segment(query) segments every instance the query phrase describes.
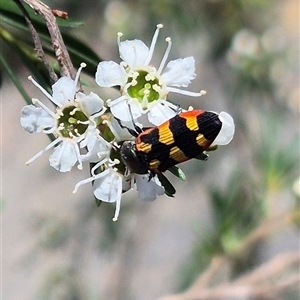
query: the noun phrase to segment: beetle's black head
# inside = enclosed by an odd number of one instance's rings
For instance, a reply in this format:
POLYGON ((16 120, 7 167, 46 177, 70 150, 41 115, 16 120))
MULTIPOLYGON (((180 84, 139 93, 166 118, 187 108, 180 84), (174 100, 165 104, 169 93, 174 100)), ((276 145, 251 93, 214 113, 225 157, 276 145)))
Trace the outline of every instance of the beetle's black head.
POLYGON ((137 153, 134 141, 125 141, 122 145, 120 150, 121 158, 123 162, 128 168, 128 169, 134 173, 139 174, 145 174, 149 173, 148 167, 147 163, 143 161, 142 157, 137 153))

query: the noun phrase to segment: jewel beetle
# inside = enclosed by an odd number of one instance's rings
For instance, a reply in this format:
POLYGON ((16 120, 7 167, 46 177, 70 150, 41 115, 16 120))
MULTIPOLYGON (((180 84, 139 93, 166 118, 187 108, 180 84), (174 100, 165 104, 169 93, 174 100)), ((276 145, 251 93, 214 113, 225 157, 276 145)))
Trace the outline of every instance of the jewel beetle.
POLYGON ((127 128, 129 132, 136 137, 134 141, 125 141, 122 145, 120 151, 122 161, 131 172, 138 174, 159 174, 180 163, 190 159, 199 157, 213 142, 218 135, 222 126, 222 124, 217 113, 201 110, 190 110, 192 111, 181 112, 158 126, 149 128, 142 131, 137 125, 134 130, 127 128))

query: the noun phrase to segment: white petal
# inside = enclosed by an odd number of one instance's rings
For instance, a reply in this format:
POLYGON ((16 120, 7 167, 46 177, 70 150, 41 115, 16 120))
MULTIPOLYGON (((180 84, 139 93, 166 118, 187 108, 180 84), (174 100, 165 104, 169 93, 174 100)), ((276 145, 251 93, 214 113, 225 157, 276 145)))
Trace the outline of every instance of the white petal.
POLYGON ((120 86, 124 86, 127 81, 127 76, 125 72, 123 67, 122 67, 118 64, 112 61, 104 61, 99 63, 97 69, 95 77, 96 82, 99 86, 104 87, 120 86))
POLYGON ((71 142, 63 141, 62 143, 55 148, 53 152, 50 156, 49 159, 50 165, 60 172, 66 172, 70 171, 77 161, 78 160, 77 155, 75 148, 78 144, 71 142))
POLYGON ((99 130, 95 129, 96 130, 90 130, 87 134, 86 138, 80 143, 80 147, 82 148, 87 147, 88 152, 84 155, 80 155, 83 161, 93 162, 97 162, 101 159, 104 159, 105 157, 109 157, 111 146, 106 140, 99 135, 99 130))
POLYGON ((129 65, 129 67, 134 68, 145 66, 145 63, 148 57, 149 49, 144 43, 140 40, 135 39, 130 41, 128 40, 125 41, 120 43, 119 50, 120 55, 121 59, 129 65))
POLYGON ((157 197, 157 195, 163 195, 164 193, 164 189, 161 185, 159 181, 156 177, 151 178, 150 182, 149 179, 149 174, 140 175, 136 174, 136 179, 137 189, 139 196, 140 199, 146 201, 154 201, 157 197))
POLYGON ((84 113, 89 116, 93 115, 95 113, 99 112, 103 107, 104 101, 96 94, 92 92, 88 95, 83 94, 85 93, 77 93, 76 98, 80 100, 80 105, 84 113))
POLYGON ((112 128, 110 128, 115 136, 117 142, 128 140, 131 140, 133 137, 129 132, 126 128, 134 129, 133 122, 135 122, 134 120, 126 121, 122 120, 122 124, 125 128, 121 128, 120 125, 114 117, 112 117, 111 120, 111 124, 112 128))
POLYGON ((107 169, 102 173, 106 173, 105 176, 102 176, 94 181, 93 190, 94 188, 94 194, 96 198, 105 202, 116 202, 116 206, 115 213, 113 219, 113 221, 117 221, 119 215, 121 204, 122 184, 122 180, 123 176, 116 172, 111 169, 107 169))
POLYGON ((131 181, 125 180, 124 176, 122 182, 122 193, 124 193, 129 190, 131 189, 131 181))
POLYGON ((122 187, 122 176, 116 172, 111 169, 110 169, 108 173, 106 175, 99 178, 95 180, 93 188, 94 190, 94 194, 96 198, 105 202, 116 202, 120 200, 121 199, 122 187))
POLYGON ((214 141, 211 146, 216 145, 226 145, 232 140, 235 130, 235 125, 233 119, 229 114, 225 112, 221 112, 219 115, 219 119, 220 119, 222 123, 222 127, 220 132, 219 134, 214 141))
POLYGON ((35 133, 40 132, 45 129, 48 129, 54 126, 56 121, 53 117, 49 115, 46 111, 33 105, 28 105, 24 107, 23 107, 21 113, 22 111, 22 116, 20 120, 20 122, 22 126, 27 132, 31 133, 35 133))
POLYGON ((74 99, 76 89, 74 80, 68 77, 61 77, 56 83, 52 85, 53 94, 53 98, 54 98, 56 103, 60 103, 61 105, 65 105, 69 101, 73 101, 74 99))
POLYGON ((153 124, 157 126, 168 120, 177 114, 176 113, 176 112, 169 107, 167 101, 159 101, 149 110, 148 117, 149 121, 153 124))
POLYGON ((123 121, 130 121, 133 119, 131 118, 136 119, 141 116, 141 108, 139 104, 136 100, 130 99, 125 99, 124 97, 124 100, 119 102, 116 104, 114 104, 114 101, 111 101, 109 106, 113 115, 117 118, 123 121), (130 107, 131 113, 130 115, 129 107, 130 107))
POLYGON ((166 85, 169 86, 186 87, 189 85, 190 81, 194 79, 196 77, 195 70, 195 61, 193 57, 187 57, 183 59, 181 58, 176 60, 170 61, 166 67, 166 68, 161 77, 166 85))

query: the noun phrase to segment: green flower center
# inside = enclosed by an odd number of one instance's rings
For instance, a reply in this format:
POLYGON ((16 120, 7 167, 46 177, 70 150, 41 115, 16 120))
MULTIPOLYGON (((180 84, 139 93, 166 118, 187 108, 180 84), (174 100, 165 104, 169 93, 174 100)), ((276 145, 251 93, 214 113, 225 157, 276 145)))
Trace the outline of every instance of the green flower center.
POLYGON ((73 138, 74 136, 78 136, 82 135, 87 129, 88 127, 87 120, 88 122, 88 117, 81 111, 75 106, 68 106, 70 107, 66 107, 62 110, 62 114, 59 118, 58 121, 59 127, 59 131, 62 136, 66 138, 73 138))
POLYGON ((127 91, 130 97, 135 98, 141 103, 143 108, 147 109, 147 104, 159 99, 159 92, 158 92, 161 87, 157 78, 149 75, 150 74, 146 71, 138 71, 138 76, 134 78, 129 78, 128 83, 131 82, 132 84, 128 87, 127 91))

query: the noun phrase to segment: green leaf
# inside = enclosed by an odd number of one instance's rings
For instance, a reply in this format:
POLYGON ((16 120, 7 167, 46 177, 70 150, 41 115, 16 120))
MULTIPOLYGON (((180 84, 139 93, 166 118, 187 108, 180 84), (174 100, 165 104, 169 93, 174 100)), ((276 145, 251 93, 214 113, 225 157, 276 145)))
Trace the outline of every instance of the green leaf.
POLYGON ((206 152, 202 152, 202 153, 195 157, 195 159, 199 160, 206 161, 208 160, 209 156, 206 152))
POLYGON ((14 72, 7 63, 2 54, 1 52, 0 54, 0 62, 3 67, 6 71, 8 75, 19 91, 25 100, 27 104, 32 104, 31 99, 28 95, 20 82, 17 77, 16 77, 14 72))
POLYGON ((49 91, 51 91, 51 84, 49 79, 49 75, 43 63, 37 56, 32 47, 28 46, 18 39, 12 35, 6 30, 2 27, 0 27, 0 36, 6 43, 20 58, 24 64, 28 69, 33 77, 39 82, 39 84, 49 91))
POLYGON ((215 146, 211 146, 206 149, 206 151, 214 151, 218 149, 218 145, 213 145, 215 146))
MULTIPOLYGON (((68 33, 62 31, 62 36, 68 50, 72 63, 76 69, 83 61, 88 65, 83 71, 87 74, 94 77, 97 66, 101 59, 93 50, 82 41, 68 33)), ((11 1, 4 0, 5 5, 1 6, 0 15, 2 22, 6 24, 29 34, 20 36, 20 40, 21 40, 32 48, 32 41, 30 31, 23 16, 17 6, 11 1)), ((43 45, 44 52, 56 59, 52 45, 48 30, 42 17, 35 15, 32 10, 26 9, 30 16, 33 25, 39 34, 40 39, 45 42, 43 45)), ((63 25, 66 27, 72 27, 82 25, 82 23, 68 20, 57 19, 58 21, 58 26, 63 25)))
POLYGON ((186 177, 184 173, 180 168, 176 166, 173 166, 167 170, 169 171, 174 175, 183 181, 187 180, 186 179, 186 177))
POLYGON ((101 207, 100 206, 102 202, 102 201, 94 197, 95 201, 97 207, 101 207))
POLYGON ((174 197, 174 195, 176 192, 175 188, 173 186, 167 178, 161 173, 160 174, 159 172, 158 177, 161 183, 165 190, 165 194, 170 197, 174 197))
MULTIPOLYGON (((17 21, 16 22, 17 24, 21 19, 23 23, 26 24, 23 15, 22 11, 19 8, 13 1, 9 0, 1 0, 0 14, 3 14, 3 16, 7 16, 13 20, 17 21)), ((57 24, 61 27, 76 27, 83 26, 84 22, 72 20, 73 19, 61 19, 63 18, 56 17, 57 24)), ((45 22, 41 16, 36 14, 34 10, 30 8, 27 4, 22 5, 24 8, 28 13, 32 21, 38 22, 42 24, 46 23, 45 22)))

